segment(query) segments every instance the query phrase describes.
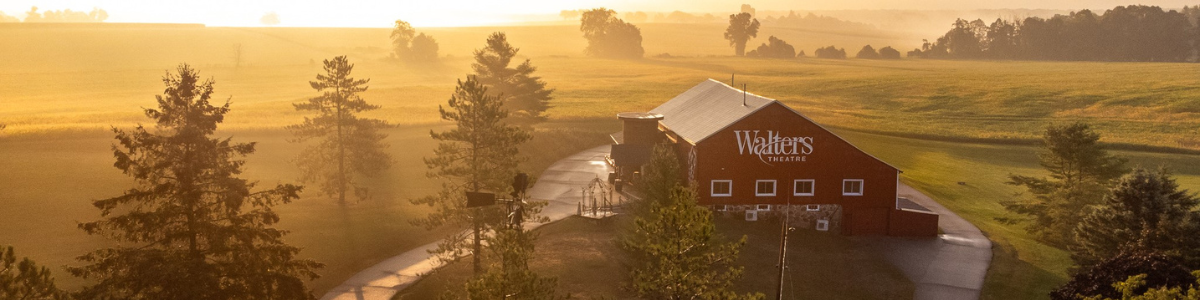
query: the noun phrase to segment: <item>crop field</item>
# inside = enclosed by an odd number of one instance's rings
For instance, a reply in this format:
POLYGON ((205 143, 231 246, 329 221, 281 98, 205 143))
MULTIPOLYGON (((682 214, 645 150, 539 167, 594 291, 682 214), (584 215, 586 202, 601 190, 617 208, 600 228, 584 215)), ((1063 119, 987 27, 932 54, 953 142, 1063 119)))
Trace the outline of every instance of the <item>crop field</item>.
MULTIPOLYGON (((301 255, 328 264, 312 287, 319 294, 366 266, 415 246, 436 240, 443 231, 428 232, 407 222, 427 211, 406 201, 434 191, 421 159, 436 146, 427 133, 449 127, 438 119, 437 106, 446 102, 457 80, 470 72, 470 50, 480 47, 489 32, 504 31, 555 92, 546 123, 532 125, 536 139, 521 150, 531 159, 521 168, 535 174, 560 157, 606 142, 606 134, 621 129, 614 117, 617 112, 649 110, 708 77, 728 82, 731 73, 753 93, 781 100, 903 171, 902 179, 979 226, 997 245, 984 296, 993 299, 1037 298, 1066 279, 1067 253, 1032 240, 1020 224, 1006 224, 995 219, 1016 217, 998 205, 1020 190, 1003 184, 1006 174, 1039 174, 1033 141, 1048 123, 1089 121, 1104 135, 1103 141, 1127 149, 1157 152, 1117 152, 1144 166, 1170 165, 1185 189, 1200 190, 1200 155, 1176 154, 1200 149, 1200 64, 898 60, 754 59, 728 57, 731 51, 716 25, 648 24, 643 26, 647 58, 634 61, 583 58, 584 42, 575 26, 417 29, 438 38, 444 59, 425 65, 402 65, 386 60, 388 28, 312 28, 0 27, 0 101, 0 123, 9 125, 0 135, 0 244, 13 244, 18 252, 52 268, 61 285, 74 289, 85 282, 69 277, 60 266, 76 264, 72 258, 109 242, 85 235, 75 224, 100 217, 89 201, 120 195, 132 182, 113 167, 111 126, 125 128, 150 121, 140 114, 162 90, 161 76, 180 63, 189 63, 216 82, 216 98, 230 99, 233 108, 218 134, 258 143, 258 152, 249 157, 245 177, 267 185, 296 182, 297 170, 290 161, 298 150, 282 127, 304 119, 290 105, 317 94, 307 85, 320 70, 320 60, 346 53, 357 66, 353 75, 372 80, 363 98, 384 108, 364 114, 400 125, 388 133, 394 167, 367 182, 375 198, 345 207, 310 191, 300 201, 279 207, 288 242, 305 248, 301 255), (233 54, 239 45, 244 52, 239 67, 233 54), (651 57, 666 52, 672 57, 651 57)), ((810 53, 817 46, 834 44, 852 53, 864 44, 910 49, 920 40, 907 37, 765 28, 754 44, 774 34, 810 53)))

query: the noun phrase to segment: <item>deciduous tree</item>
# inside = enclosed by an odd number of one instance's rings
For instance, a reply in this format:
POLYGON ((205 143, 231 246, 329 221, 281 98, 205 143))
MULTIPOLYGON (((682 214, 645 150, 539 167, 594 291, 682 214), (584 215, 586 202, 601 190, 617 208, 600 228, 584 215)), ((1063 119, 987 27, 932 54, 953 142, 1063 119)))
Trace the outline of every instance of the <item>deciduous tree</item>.
POLYGON ((78 294, 79 298, 90 299, 313 299, 303 281, 317 278, 315 271, 322 264, 295 258, 301 249, 282 242, 286 231, 274 228, 281 218, 271 208, 296 200, 302 187, 282 183, 268 190, 254 191, 257 184, 238 177, 245 162, 243 157, 254 152, 255 143, 234 143, 228 138, 213 138, 213 133, 229 111, 229 104, 212 106, 213 80, 201 81, 198 73, 186 65, 180 65, 177 74, 168 74, 163 80, 166 86, 164 94, 157 97, 158 108, 145 110, 146 115, 156 122, 156 130, 152 132, 140 126, 131 131, 114 129, 118 143, 113 150, 117 168, 135 179, 136 185, 120 196, 92 202, 101 212, 102 220, 78 224, 87 234, 103 236, 118 242, 116 246, 100 249, 79 257, 85 266, 68 268, 71 274, 94 281, 78 294))
POLYGON ((35 262, 28 258, 23 258, 18 262, 12 246, 0 247, 0 299, 58 300, 71 298, 67 293, 57 288, 49 269, 45 267, 39 267, 35 262))
POLYGON ((1025 187, 1031 197, 1026 199, 1003 203, 1008 210, 1033 217, 1033 222, 1027 226, 1028 230, 1054 245, 1065 246, 1072 242, 1074 228, 1082 219, 1090 205, 1099 204, 1108 185, 1127 171, 1124 159, 1110 155, 1099 142, 1100 136, 1085 123, 1075 123, 1067 125, 1048 127, 1042 138, 1043 151, 1039 155, 1040 165, 1052 175, 1048 178, 1019 175, 1010 175, 1007 184, 1025 187))
POLYGON ((815 56, 819 58, 840 59, 846 59, 846 53, 844 49, 840 49, 835 47, 831 45, 831 46, 816 49, 814 52, 815 56))
POLYGON ((598 8, 583 12, 581 19, 581 25, 580 29, 588 43, 585 53, 592 56, 611 58, 641 58, 644 54, 641 32, 639 28, 616 17, 616 11, 603 8, 598 8))
POLYGON ((546 83, 540 77, 532 74, 537 70, 528 59, 514 68, 509 66, 520 49, 514 47, 507 42, 505 32, 495 32, 488 37, 485 47, 474 51, 475 62, 471 65, 478 81, 489 88, 490 93, 501 98, 505 106, 513 115, 514 119, 539 120, 544 120, 543 112, 548 108, 548 102, 552 99, 551 95, 554 89, 546 89, 546 83))
POLYGON ((879 53, 875 49, 869 45, 865 45, 856 55, 856 58, 863 59, 879 59, 880 57, 879 53))
POLYGON ((773 36, 769 36, 768 43, 764 43, 755 49, 746 54, 747 56, 756 57, 779 58, 792 58, 796 57, 796 53, 794 47, 784 41, 773 36))
POLYGON ((401 20, 396 20, 392 31, 390 37, 392 40, 393 51, 392 55, 399 60, 409 56, 409 44, 416 35, 416 31, 408 22, 401 20))
POLYGON ((879 55, 881 59, 901 59, 900 52, 889 46, 879 49, 879 55))
POLYGON ((743 12, 738 14, 731 14, 729 17, 729 25, 724 33, 724 38, 729 41, 731 46, 735 47, 735 54, 738 56, 744 56, 747 42, 752 38, 756 37, 760 26, 760 22, 749 13, 743 12))
POLYGON ((432 62, 437 60, 438 58, 439 45, 433 37, 425 34, 426 33, 421 33, 413 38, 410 46, 408 60, 416 62, 432 62))
POLYGON ((340 56, 324 61, 325 74, 317 74, 317 81, 310 81, 310 86, 322 94, 302 103, 293 104, 297 111, 315 111, 316 116, 306 117, 304 123, 288 126, 295 136, 294 142, 303 143, 314 139, 316 143, 305 147, 295 161, 300 168, 303 182, 317 184, 321 192, 328 196, 337 196, 339 204, 345 204, 347 192, 354 192, 359 199, 367 199, 368 190, 355 184, 355 176, 373 176, 390 166, 391 158, 384 150, 387 146, 383 141, 388 135, 379 131, 392 126, 383 120, 358 117, 359 113, 380 108, 368 103, 358 95, 367 90, 369 79, 357 79, 350 76, 354 67, 345 56, 340 56))

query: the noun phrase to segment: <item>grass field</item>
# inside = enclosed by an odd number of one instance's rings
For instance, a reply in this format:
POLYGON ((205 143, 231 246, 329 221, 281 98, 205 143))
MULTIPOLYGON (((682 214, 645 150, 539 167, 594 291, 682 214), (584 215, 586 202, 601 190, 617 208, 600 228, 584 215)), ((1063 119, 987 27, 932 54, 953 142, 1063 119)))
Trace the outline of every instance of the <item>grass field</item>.
MULTIPOLYGON (((886 262, 880 254, 847 237, 808 230, 796 230, 789 238, 789 265, 793 270, 786 279, 785 299, 912 299, 913 285, 900 271, 886 262)), ((636 295, 624 289, 628 260, 616 243, 621 222, 610 220, 602 222, 576 217, 571 217, 538 229, 539 236, 535 256, 529 267, 540 275, 557 277, 557 293, 572 295, 575 299, 637 299, 636 295)), ((747 222, 734 218, 717 217, 717 231, 728 239, 748 236, 748 243, 741 251, 738 264, 745 268, 742 279, 735 283, 735 290, 742 292, 761 292, 773 299, 775 294, 777 269, 768 266, 776 265, 779 252, 778 223, 773 221, 747 222)), ((462 293, 462 284, 470 277, 470 262, 466 260, 454 263, 423 278, 417 283, 396 295, 393 299, 433 299, 450 289, 462 293)))
MULTIPOLYGON (((928 195, 981 229, 994 244, 993 259, 983 291, 984 299, 1030 299, 1047 298, 1049 290, 1067 280, 1066 271, 1073 264, 1064 250, 1041 244, 1024 230, 1023 224, 1012 225, 1001 222, 996 218, 1015 218, 1019 216, 1006 211, 998 202, 1009 199, 1021 189, 1003 184, 1008 174, 1047 175, 1037 164, 1037 148, 1026 146, 957 143, 909 139, 839 130, 837 133, 866 151, 900 168, 903 172, 901 180, 928 195)), ((1151 167, 1165 165, 1172 167, 1181 187, 1200 192, 1200 156, 1116 151, 1115 154, 1131 159, 1130 164, 1151 167)))
MULTIPOLYGON (((795 60, 746 59, 723 56, 731 51, 709 25, 649 24, 643 26, 647 54, 668 52, 677 57, 622 61, 580 57, 583 42, 574 26, 419 29, 434 34, 447 57, 434 66, 404 67, 385 61, 387 29, 220 28, 163 29, 147 28, 43 29, 0 28, 0 124, 9 124, 0 138, 0 243, 16 245, 17 251, 55 269, 62 284, 73 289, 84 282, 66 276, 59 266, 75 263, 72 258, 105 243, 76 230, 74 224, 99 217, 89 201, 120 194, 130 183, 112 165, 110 126, 127 127, 147 121, 140 113, 162 89, 160 76, 180 62, 193 63, 203 76, 215 78, 217 98, 231 97, 233 108, 220 134, 259 143, 259 152, 250 157, 246 177, 270 184, 295 181, 295 167, 288 162, 297 150, 281 127, 303 119, 290 105, 314 95, 307 82, 319 71, 319 60, 347 53, 357 65, 355 76, 373 79, 363 98, 384 108, 366 115, 403 125, 389 133, 390 152, 397 162, 389 172, 367 182, 377 198, 344 208, 311 193, 295 203, 281 207, 282 226, 293 231, 287 240, 306 249, 300 254, 329 264, 313 287, 319 294, 365 266, 441 236, 409 225, 407 219, 425 213, 405 200, 432 192, 420 158, 429 155, 434 144, 427 132, 447 126, 437 119, 436 108, 447 100, 456 79, 469 72, 469 55, 491 31, 504 30, 555 91, 549 122, 536 126, 536 138, 522 150, 534 158, 522 167, 534 174, 558 158, 605 142, 605 134, 619 130, 614 113, 647 110, 709 77, 727 81, 731 72, 754 93, 779 99, 819 122, 831 126, 861 147, 904 170, 903 180, 927 193, 984 230, 997 246, 985 293, 990 299, 1037 298, 1064 279, 1069 262, 1064 251, 1035 242, 1020 226, 995 222, 996 217, 1014 217, 998 205, 1019 190, 1001 184, 1008 173, 1038 174, 1034 147, 1027 146, 1047 124, 1080 120, 1094 124, 1107 142, 1200 150, 1200 64, 898 60, 894 61, 801 59, 795 60), (899 138, 895 135, 931 137, 951 141, 988 141, 987 145, 899 138), (233 67, 231 55, 239 43, 247 53, 241 67, 233 67)), ((866 43, 887 43, 904 50, 905 37, 835 34, 797 30, 770 29, 804 49, 833 44, 853 50, 866 43)), ((1166 162, 1176 169, 1183 187, 1200 191, 1198 156, 1133 152, 1118 153, 1149 167, 1166 162)))

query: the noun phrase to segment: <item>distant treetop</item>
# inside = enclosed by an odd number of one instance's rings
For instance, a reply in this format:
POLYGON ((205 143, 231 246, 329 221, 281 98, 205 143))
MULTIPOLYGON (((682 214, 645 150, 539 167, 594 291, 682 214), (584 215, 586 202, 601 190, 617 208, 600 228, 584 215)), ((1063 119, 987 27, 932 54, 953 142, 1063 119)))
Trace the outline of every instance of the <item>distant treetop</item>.
POLYGON ((91 12, 73 11, 69 9, 58 11, 47 11, 43 13, 38 13, 38 7, 34 6, 27 13, 23 22, 30 23, 43 22, 72 23, 104 22, 108 17, 107 12, 101 9, 95 8, 91 12))

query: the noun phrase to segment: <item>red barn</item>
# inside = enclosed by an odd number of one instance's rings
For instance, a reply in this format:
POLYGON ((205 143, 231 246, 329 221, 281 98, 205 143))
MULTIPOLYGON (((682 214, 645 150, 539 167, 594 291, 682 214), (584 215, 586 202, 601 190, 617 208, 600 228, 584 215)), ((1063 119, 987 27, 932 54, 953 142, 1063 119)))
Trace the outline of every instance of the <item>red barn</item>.
POLYGON ((626 179, 636 175, 648 160, 653 146, 665 142, 673 146, 681 160, 688 181, 696 184, 700 203, 716 210, 741 214, 752 221, 764 216, 778 216, 789 209, 795 225, 822 230, 833 230, 849 235, 881 235, 936 236, 938 216, 897 198, 898 169, 860 149, 779 101, 748 93, 710 79, 686 91, 647 113, 624 113, 619 115, 624 127, 622 133, 614 134, 613 159, 617 178, 626 179))

